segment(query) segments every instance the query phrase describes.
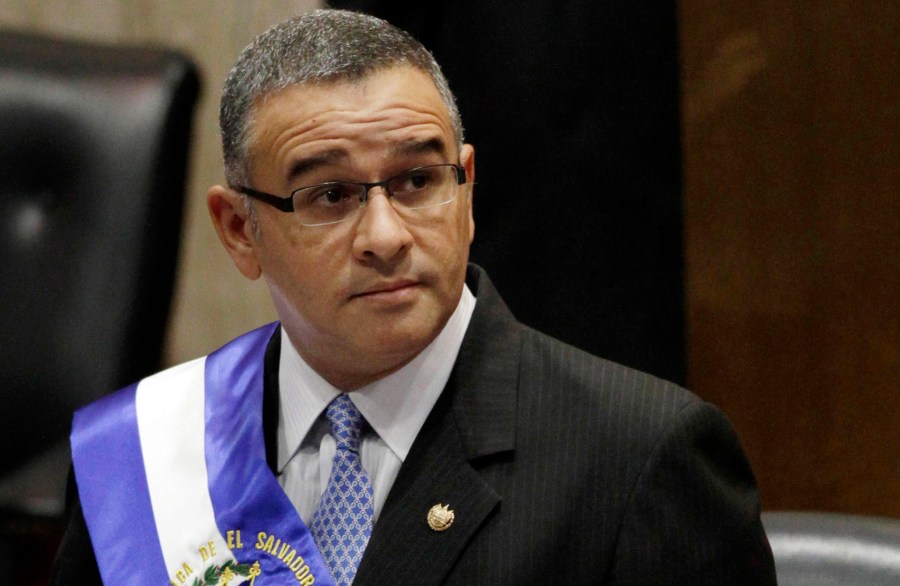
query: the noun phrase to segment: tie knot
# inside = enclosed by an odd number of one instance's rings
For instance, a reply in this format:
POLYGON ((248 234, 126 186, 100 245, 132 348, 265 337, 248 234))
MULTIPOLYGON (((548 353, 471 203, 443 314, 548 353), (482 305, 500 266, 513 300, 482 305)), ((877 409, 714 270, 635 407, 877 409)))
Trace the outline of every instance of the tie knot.
POLYGON ((328 405, 325 415, 331 424, 333 436, 338 449, 348 449, 357 453, 359 448, 363 417, 351 399, 347 394, 342 393, 328 405))

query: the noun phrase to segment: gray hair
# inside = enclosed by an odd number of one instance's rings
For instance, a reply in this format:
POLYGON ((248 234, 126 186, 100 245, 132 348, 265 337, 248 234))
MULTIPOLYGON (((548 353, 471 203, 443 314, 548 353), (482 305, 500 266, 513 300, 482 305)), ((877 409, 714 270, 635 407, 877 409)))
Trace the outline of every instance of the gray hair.
POLYGON ((230 187, 247 186, 250 179, 250 148, 253 138, 253 106, 270 93, 297 84, 364 80, 371 73, 396 66, 410 66, 428 74, 433 81, 448 111, 459 147, 463 144, 463 128, 455 99, 441 70, 431 53, 407 33, 373 16, 347 11, 323 9, 309 12, 274 26, 259 36, 242 51, 226 80, 221 98, 220 123, 226 179, 230 187))

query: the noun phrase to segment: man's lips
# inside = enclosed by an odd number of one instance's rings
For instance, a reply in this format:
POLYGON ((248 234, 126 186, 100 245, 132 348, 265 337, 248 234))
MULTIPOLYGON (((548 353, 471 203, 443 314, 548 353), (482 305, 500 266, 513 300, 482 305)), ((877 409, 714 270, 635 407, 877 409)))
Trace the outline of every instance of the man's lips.
POLYGON ((362 290, 351 295, 351 298, 370 297, 398 295, 406 291, 419 286, 420 282, 413 280, 404 279, 395 281, 377 283, 369 286, 362 290))

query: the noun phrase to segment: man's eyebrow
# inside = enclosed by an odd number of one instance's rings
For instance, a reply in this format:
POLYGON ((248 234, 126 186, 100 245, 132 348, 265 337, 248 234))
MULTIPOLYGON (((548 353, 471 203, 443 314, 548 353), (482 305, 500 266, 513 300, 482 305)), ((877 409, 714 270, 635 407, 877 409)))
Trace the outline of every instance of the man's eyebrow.
MULTIPOLYGON (((344 149, 333 149, 320 153, 299 159, 292 164, 287 178, 289 184, 294 184, 302 176, 321 167, 331 165, 338 161, 350 157, 344 149)), ((446 154, 446 144, 441 138, 436 137, 427 139, 405 142, 392 148, 393 156, 405 156, 434 153, 442 155, 446 154)))
POLYGON ((399 156, 435 153, 436 154, 446 154, 446 144, 441 138, 435 137, 429 139, 406 142, 396 146, 393 150, 395 154, 399 156))
POLYGON ((346 159, 348 155, 345 150, 337 149, 333 149, 309 157, 305 157, 294 162, 291 166, 288 176, 288 183, 292 184, 301 176, 318 168, 332 164, 341 159, 346 159))

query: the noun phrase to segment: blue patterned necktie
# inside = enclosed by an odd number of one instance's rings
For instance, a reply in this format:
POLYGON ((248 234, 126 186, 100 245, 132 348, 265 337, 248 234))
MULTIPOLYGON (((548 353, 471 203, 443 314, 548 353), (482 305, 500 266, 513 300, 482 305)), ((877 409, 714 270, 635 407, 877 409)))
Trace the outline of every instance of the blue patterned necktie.
POLYGON ((329 567, 336 584, 342 586, 351 584, 372 531, 374 509, 373 488, 369 477, 362 465, 359 454, 360 439, 363 419, 359 411, 347 394, 343 393, 330 403, 326 410, 326 417, 332 425, 332 434, 336 442, 336 449, 327 486, 313 515, 310 530, 326 563, 329 567))

